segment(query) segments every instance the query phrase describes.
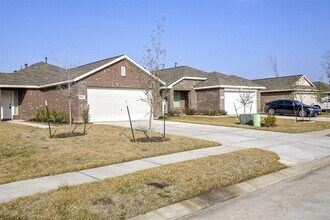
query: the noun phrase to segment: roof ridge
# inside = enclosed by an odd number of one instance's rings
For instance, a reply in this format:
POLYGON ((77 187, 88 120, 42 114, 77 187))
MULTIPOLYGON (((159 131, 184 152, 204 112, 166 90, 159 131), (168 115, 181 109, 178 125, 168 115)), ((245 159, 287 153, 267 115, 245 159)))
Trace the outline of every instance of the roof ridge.
POLYGON ((251 80, 259 80, 272 79, 283 78, 292 77, 299 76, 303 76, 306 74, 297 74, 293 75, 282 76, 274 77, 269 77, 265 78, 253 79, 251 80))
POLYGON ((195 68, 190 66, 184 65, 181 66, 173 67, 161 69, 160 71, 173 69, 178 68, 188 68, 196 70, 204 73, 208 73, 208 72, 195 68))
POLYGON ((85 66, 92 64, 93 64, 104 61, 110 59, 118 58, 123 56, 126 54, 123 54, 119 55, 111 57, 106 58, 101 60, 95 61, 85 64, 74 67, 72 68, 77 68, 85 66))

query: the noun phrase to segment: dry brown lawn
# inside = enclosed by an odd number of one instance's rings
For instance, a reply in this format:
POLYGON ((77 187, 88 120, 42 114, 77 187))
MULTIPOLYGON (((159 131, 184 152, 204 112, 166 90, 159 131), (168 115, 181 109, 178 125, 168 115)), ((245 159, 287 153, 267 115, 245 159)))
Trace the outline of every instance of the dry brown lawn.
POLYGON ((327 129, 330 129, 330 123, 322 121, 314 121, 306 123, 298 122, 298 124, 295 120, 287 119, 283 119, 277 118, 276 125, 275 127, 267 127, 263 126, 259 127, 255 127, 248 125, 244 125, 238 124, 238 121, 236 117, 215 117, 193 116, 183 116, 179 117, 170 117, 169 120, 171 121, 191 123, 211 125, 242 128, 261 130, 290 133, 299 133, 315 131, 327 129))
POLYGON ((65 187, 45 193, 36 194, 36 195, 15 200, 5 204, 0 205, 0 218, 9 219, 126 219, 165 206, 203 194, 212 190, 223 188, 230 185, 283 169, 285 165, 280 163, 278 155, 269 151, 258 149, 248 149, 244 150, 169 165, 150 169, 119 177, 111 178, 96 182, 70 187, 65 187), (164 185, 162 189, 151 185, 151 183, 164 185))
MULTIPOLYGON (((131 134, 129 129, 120 127, 105 125, 93 125, 88 131, 87 135, 83 136, 66 138, 48 138, 48 129, 43 129, 4 122, 0 122, 0 183, 3 183, 32 178, 67 172, 96 167, 160 155, 220 145, 219 143, 184 137, 180 136, 168 135, 169 140, 165 142, 149 143, 131 142, 129 138, 131 134)), ((59 134, 67 131, 67 127, 59 126, 56 133, 59 134)), ((137 137, 145 137, 141 132, 136 132, 137 137)), ((77 131, 82 131, 82 126, 77 128, 77 131)))

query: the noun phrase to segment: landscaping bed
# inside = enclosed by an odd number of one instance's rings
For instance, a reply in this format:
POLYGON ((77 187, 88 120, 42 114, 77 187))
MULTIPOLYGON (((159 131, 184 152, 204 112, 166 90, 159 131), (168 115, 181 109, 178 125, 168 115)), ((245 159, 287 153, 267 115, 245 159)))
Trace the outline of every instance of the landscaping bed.
POLYGON ((213 190, 223 188, 237 183, 286 168, 286 166, 278 161, 280 156, 272 152, 259 149, 247 149, 224 154, 159 167, 137 172, 132 174, 111 178, 96 182, 69 187, 65 187, 45 193, 42 193, 19 199, 0 205, 0 218, 9 219, 126 219, 165 206, 200 195, 213 190))
MULTIPOLYGON (((179 136, 171 135, 167 135, 167 141, 147 142, 134 142, 130 141, 131 133, 130 129, 107 125, 94 125, 87 131, 87 135, 63 138, 49 138, 48 129, 43 129, 10 123, 0 121, 0 184, 20 180, 50 175, 102 166, 149 157, 202 148, 221 145, 219 143, 179 136)), ((55 136, 68 132, 68 126, 55 126, 52 130, 56 130, 55 136)), ((145 138, 145 135, 140 131, 135 131, 136 139, 145 138)), ((82 134, 83 124, 74 131, 82 134)), ((159 138, 160 134, 154 134, 154 136, 159 138)))
POLYGON ((259 127, 255 127, 248 125, 242 125, 238 123, 238 119, 235 117, 215 117, 193 116, 182 116, 180 117, 169 117, 168 120, 172 121, 181 122, 201 124, 221 126, 231 127, 244 128, 262 130, 272 131, 277 132, 294 133, 298 133, 315 131, 327 129, 330 129, 330 123, 322 121, 313 121, 313 123, 303 123, 297 122, 293 119, 285 119, 277 118, 275 127, 269 127, 263 126, 259 127))

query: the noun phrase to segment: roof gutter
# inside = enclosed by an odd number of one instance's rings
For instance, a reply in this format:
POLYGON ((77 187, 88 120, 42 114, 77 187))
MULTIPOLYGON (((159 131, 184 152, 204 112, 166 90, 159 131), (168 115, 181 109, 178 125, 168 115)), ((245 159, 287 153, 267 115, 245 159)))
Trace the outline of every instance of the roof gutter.
POLYGON ((212 86, 198 87, 193 89, 198 90, 207 89, 218 88, 236 88, 251 89, 266 89, 265 87, 251 86, 239 86, 223 85, 214 85, 216 86, 212 86))

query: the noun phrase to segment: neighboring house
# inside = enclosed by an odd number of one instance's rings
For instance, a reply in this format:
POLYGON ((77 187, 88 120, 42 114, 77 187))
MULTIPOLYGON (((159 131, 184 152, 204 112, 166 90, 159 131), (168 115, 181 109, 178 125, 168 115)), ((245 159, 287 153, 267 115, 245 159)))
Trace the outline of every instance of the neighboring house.
POLYGON ((266 90, 261 91, 261 105, 264 109, 265 103, 276 100, 281 99, 292 99, 301 101, 307 104, 312 104, 316 103, 316 90, 315 86, 306 76, 301 74, 302 75, 294 75, 288 76, 267 78, 261 79, 251 80, 254 82, 262 86, 266 87, 266 90))
POLYGON ((167 84, 168 91, 167 104, 169 110, 180 109, 182 110, 187 108, 199 110, 225 110, 230 115, 236 114, 235 107, 238 108, 238 113, 243 113, 243 105, 239 102, 240 96, 246 93, 251 93, 253 97, 253 104, 247 108, 246 113, 257 113, 260 109, 260 101, 259 90, 264 89, 265 88, 249 80, 233 75, 227 75, 217 72, 208 73, 188 66, 181 66, 160 70, 159 78, 167 84))
MULTIPOLYGON (((148 104, 142 100, 146 97, 146 95, 140 81, 150 79, 152 75, 126 55, 121 55, 69 69, 72 76, 69 81, 73 82, 72 91, 72 111, 74 121, 81 121, 83 109, 89 104, 90 110, 91 122, 128 120, 126 102, 130 108, 131 116, 134 120, 145 118, 150 110, 148 104)), ((1 110, 0 119, 4 120, 11 119, 21 119, 28 120, 33 118, 37 112, 38 108, 45 105, 46 100, 50 108, 54 108, 61 112, 68 112, 68 101, 65 90, 59 90, 58 87, 67 83, 68 79, 66 73, 62 68, 44 62, 40 62, 13 73, 0 73, 0 104, 1 110)), ((154 108, 154 115, 157 117, 161 112, 161 108, 154 108)), ((160 79, 152 78, 162 85, 165 85, 160 79)))
POLYGON ((324 94, 324 98, 330 98, 330 84, 318 81, 319 82, 313 82, 313 83, 315 86, 317 90, 321 90, 324 94))

